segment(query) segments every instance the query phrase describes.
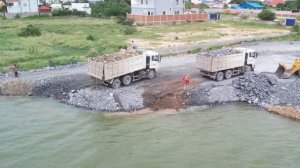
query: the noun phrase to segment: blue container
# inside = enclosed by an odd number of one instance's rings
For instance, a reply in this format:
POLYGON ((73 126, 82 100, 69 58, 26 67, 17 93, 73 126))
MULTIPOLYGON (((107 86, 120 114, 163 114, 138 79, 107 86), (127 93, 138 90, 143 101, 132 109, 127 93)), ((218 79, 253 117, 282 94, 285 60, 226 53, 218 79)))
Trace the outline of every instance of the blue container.
POLYGON ((210 20, 220 20, 220 14, 218 13, 210 13, 210 20))
POLYGON ((288 19, 287 17, 286 21, 285 26, 294 26, 296 24, 296 20, 297 19, 293 18, 288 19))

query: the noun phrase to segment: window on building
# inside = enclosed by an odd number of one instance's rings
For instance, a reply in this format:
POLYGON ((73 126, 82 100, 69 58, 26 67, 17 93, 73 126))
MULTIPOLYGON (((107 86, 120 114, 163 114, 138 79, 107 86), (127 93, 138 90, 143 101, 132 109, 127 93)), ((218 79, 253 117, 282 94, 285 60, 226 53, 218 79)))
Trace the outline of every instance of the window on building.
POLYGON ((148 0, 146 0, 146 4, 148 4, 148 0))
POLYGON ((179 0, 176 0, 176 5, 178 5, 179 4, 179 0))
POLYGON ((175 14, 178 14, 176 15, 180 14, 180 11, 175 11, 175 14))
POLYGON ((166 15, 166 11, 163 11, 163 15, 166 15))
POLYGON ((143 4, 143 0, 141 0, 141 4, 143 4))
POLYGON ((148 16, 152 15, 151 14, 151 13, 152 12, 148 11, 148 16))
POLYGON ((23 6, 26 7, 27 7, 27 3, 23 3, 23 6))

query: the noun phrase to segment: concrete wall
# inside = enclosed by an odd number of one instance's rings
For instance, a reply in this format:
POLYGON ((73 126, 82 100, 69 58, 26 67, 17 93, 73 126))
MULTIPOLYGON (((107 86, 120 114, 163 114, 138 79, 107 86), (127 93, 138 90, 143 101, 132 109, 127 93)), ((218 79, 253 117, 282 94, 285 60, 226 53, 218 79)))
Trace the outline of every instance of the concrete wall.
POLYGON ((185 6, 184 4, 185 0, 131 0, 132 5, 131 6, 131 14, 136 15, 166 15, 183 14, 185 11, 185 6))
POLYGON ((126 18, 135 20, 136 23, 140 25, 152 25, 159 24, 178 23, 183 23, 188 21, 195 22, 200 22, 207 21, 208 19, 208 14, 206 13, 203 13, 199 14, 188 14, 170 15, 160 15, 152 16, 134 15, 128 14, 126 18))

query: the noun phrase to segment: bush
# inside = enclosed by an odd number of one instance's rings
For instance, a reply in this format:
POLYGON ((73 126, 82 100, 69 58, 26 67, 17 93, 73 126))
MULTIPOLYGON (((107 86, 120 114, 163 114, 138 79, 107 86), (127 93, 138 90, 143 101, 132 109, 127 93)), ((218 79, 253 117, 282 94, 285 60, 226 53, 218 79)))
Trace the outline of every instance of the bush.
POLYGON ((97 39, 92 35, 88 35, 86 38, 86 39, 91 41, 95 41, 97 39))
POLYGON ((299 24, 295 24, 297 25, 293 26, 292 31, 293 32, 298 33, 296 34, 300 34, 300 28, 299 24))
POLYGON ((131 19, 129 19, 127 20, 126 16, 118 16, 117 19, 117 23, 125 25, 132 26, 133 25, 135 21, 131 19))
POLYGON ((250 17, 246 15, 241 15, 240 18, 246 20, 244 19, 248 19, 250 17))
POLYGON ((30 26, 29 24, 26 28, 22 28, 20 33, 18 35, 22 37, 35 36, 40 36, 41 34, 41 32, 39 28, 34 26, 30 24, 30 26))
POLYGON ((52 12, 52 16, 76 16, 84 17, 88 14, 84 11, 79 11, 75 9, 73 10, 68 9, 64 8, 60 9, 54 9, 52 12))
POLYGON ((16 20, 17 18, 21 18, 21 15, 20 14, 16 14, 15 16, 16 20))
POLYGON ((91 4, 92 14, 93 17, 103 17, 120 16, 126 16, 127 13, 130 13, 131 9, 130 5, 124 0, 110 0, 108 1, 104 1, 96 2, 96 4, 91 4))
POLYGON ((274 12, 272 12, 268 10, 264 10, 258 14, 258 18, 262 20, 269 21, 274 21, 276 17, 274 12))
POLYGON ((134 33, 138 31, 137 30, 135 27, 129 26, 125 25, 127 26, 124 26, 123 32, 125 33, 123 34, 129 35, 134 33))

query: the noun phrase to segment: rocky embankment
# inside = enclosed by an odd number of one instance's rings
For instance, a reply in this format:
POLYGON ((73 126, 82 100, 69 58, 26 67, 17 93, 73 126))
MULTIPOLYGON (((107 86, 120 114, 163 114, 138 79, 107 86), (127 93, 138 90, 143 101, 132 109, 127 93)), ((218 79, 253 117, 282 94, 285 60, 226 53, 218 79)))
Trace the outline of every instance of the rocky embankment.
POLYGON ((300 108, 300 80, 295 80, 292 82, 280 82, 273 76, 275 75, 259 73, 261 74, 249 73, 236 79, 232 83, 225 85, 210 85, 206 87, 199 87, 193 90, 188 100, 189 105, 203 105, 218 104, 234 102, 246 102, 250 104, 259 106, 265 108, 270 108, 274 106, 287 106, 295 108, 300 108))

